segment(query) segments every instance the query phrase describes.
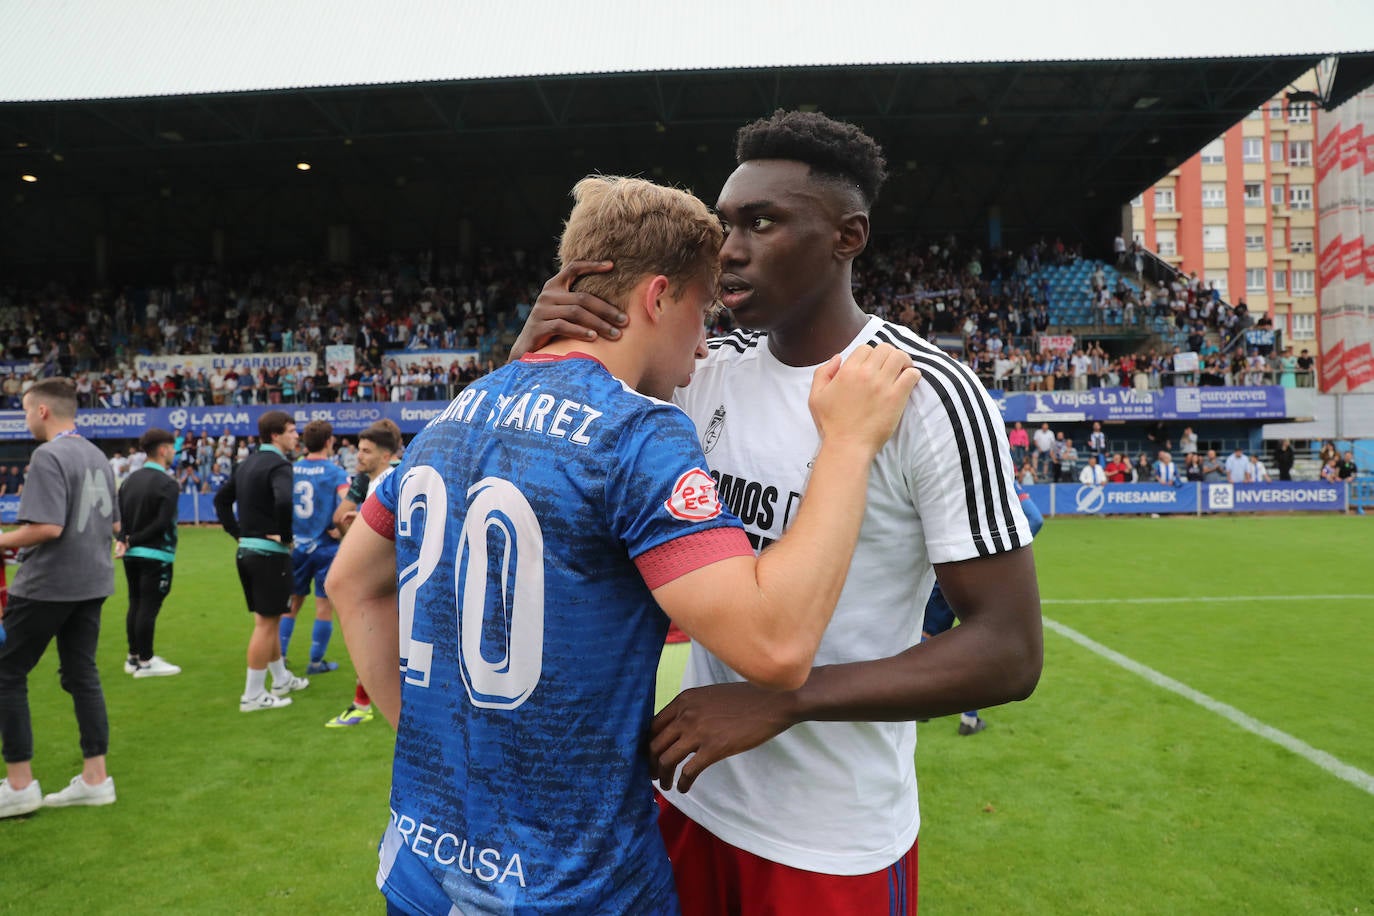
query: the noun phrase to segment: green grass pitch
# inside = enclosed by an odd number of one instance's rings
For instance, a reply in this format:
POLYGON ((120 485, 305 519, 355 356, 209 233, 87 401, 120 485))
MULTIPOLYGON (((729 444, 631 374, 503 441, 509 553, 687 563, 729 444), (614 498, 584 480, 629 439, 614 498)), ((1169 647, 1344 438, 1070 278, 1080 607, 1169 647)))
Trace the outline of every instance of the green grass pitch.
MULTIPOLYGON (((977 737, 959 738, 952 718, 921 725, 917 764, 921 782, 921 910, 927 914, 1374 913, 1374 795, 1047 629, 1044 676, 1029 702, 985 712, 991 727, 977 737)), ((173 589, 160 621, 157 650, 186 670, 180 677, 135 681, 122 673, 124 587, 107 603, 100 657, 112 728, 110 763, 120 800, 110 808, 50 810, 0 823, 0 913, 379 913, 375 844, 386 819, 391 734, 381 719, 354 729, 324 729, 324 721, 347 706, 354 681, 338 634, 331 654, 345 666, 315 679, 288 710, 247 715, 237 712, 250 624, 239 593, 230 538, 210 529, 185 529, 173 589)), ((1050 520, 1036 545, 1045 616, 1361 771, 1374 772, 1371 658, 1374 636, 1374 583, 1369 522, 1355 517, 1050 520)), ((80 768, 75 726, 51 650, 29 680, 36 742, 35 772, 47 792, 60 788, 80 768)), ((660 676, 660 702, 676 683, 684 650, 669 649, 660 676)), ((303 624, 290 655, 303 668, 310 626, 303 624)))

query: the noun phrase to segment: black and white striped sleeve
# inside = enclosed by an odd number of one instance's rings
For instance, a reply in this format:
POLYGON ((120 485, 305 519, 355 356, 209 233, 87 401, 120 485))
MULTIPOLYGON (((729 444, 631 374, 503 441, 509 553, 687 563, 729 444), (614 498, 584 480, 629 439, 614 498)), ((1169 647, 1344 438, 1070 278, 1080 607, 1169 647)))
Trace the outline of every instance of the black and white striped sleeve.
POLYGON ((1014 474, 1001 411, 972 371, 902 327, 886 324, 875 337, 910 354, 923 375, 914 395, 919 426, 907 432, 910 460, 907 470, 912 498, 920 515, 928 553, 931 563, 953 562, 1011 551, 1029 544, 1033 538, 1014 486, 1014 474))

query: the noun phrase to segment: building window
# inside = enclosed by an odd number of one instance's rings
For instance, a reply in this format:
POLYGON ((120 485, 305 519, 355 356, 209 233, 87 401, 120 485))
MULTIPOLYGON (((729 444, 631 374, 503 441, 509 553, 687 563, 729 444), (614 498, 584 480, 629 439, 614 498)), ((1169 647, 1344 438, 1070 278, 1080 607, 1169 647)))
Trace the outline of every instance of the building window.
POLYGON ((1227 286, 1227 277, 1223 272, 1214 277, 1209 281, 1223 300, 1227 298, 1228 291, 1227 286))
POLYGON ((1143 206, 1143 195, 1137 195, 1130 200, 1130 206, 1135 207, 1139 207, 1143 206))
POLYGON ((1291 275, 1291 291, 1294 295, 1309 296, 1313 295, 1315 287, 1315 272, 1311 270, 1292 270, 1291 275))
POLYGON ((1314 242, 1310 239, 1298 239, 1294 238, 1290 246, 1290 251, 1295 254, 1312 254, 1314 251, 1314 242))
POLYGON ((1292 331, 1291 335, 1293 339, 1302 339, 1306 340, 1315 338, 1315 321, 1316 315, 1312 313, 1292 313, 1291 318, 1292 331))
POLYGON ((1177 252, 1176 231, 1169 228, 1169 230, 1156 230, 1156 245, 1157 251, 1160 256, 1169 257, 1176 256, 1177 252))
POLYGON ((1224 182, 1203 182, 1202 187, 1202 207, 1207 208, 1222 208, 1226 206, 1224 182))
POLYGON ((1266 280, 1266 272, 1265 268, 1247 268, 1246 273, 1246 286, 1247 292, 1254 292, 1263 293, 1267 291, 1266 280))
POLYGON ((1244 206, 1249 207, 1261 207, 1264 205, 1263 194, 1263 182, 1247 183, 1243 185, 1244 193, 1244 206))
POLYGON ((1284 160, 1284 145, 1283 141, 1272 141, 1270 145, 1270 161, 1274 163, 1282 163, 1284 160))
POLYGON ((1226 226, 1204 226, 1202 238, 1204 251, 1214 252, 1227 250, 1226 226))
POLYGON ((1248 163, 1263 163, 1263 139, 1259 137, 1248 137, 1243 139, 1243 162, 1248 163))
POLYGON ((1294 185, 1289 188, 1289 205, 1291 209, 1298 210, 1311 210, 1313 201, 1312 192, 1312 187, 1309 185, 1294 185))
POLYGON ((1312 166, 1312 140, 1298 140, 1288 142, 1288 165, 1293 166, 1312 166))
POLYGON ((1291 123, 1310 123, 1311 119, 1311 115, 1310 104, 1306 102, 1290 102, 1288 109, 1288 121, 1291 123))
POLYGON ((1272 247, 1276 250, 1283 250, 1286 246, 1286 229, 1282 226, 1274 226, 1272 233, 1272 247))
POLYGON ((1154 191, 1155 201, 1155 211, 1172 212, 1175 210, 1175 192, 1173 188, 1159 188, 1154 191))
POLYGON ((1269 105, 1269 111, 1271 118, 1277 119, 1282 117, 1283 111, 1283 102, 1279 99, 1273 99, 1269 105))
POLYGON ((1264 235, 1262 226, 1250 227, 1247 226, 1245 237, 1245 248, 1249 251, 1264 251, 1264 235))
POLYGON ((1275 184, 1271 186, 1271 203, 1276 207, 1282 207, 1285 203, 1285 186, 1282 184, 1275 184))
POLYGON ((1202 164, 1220 164, 1224 163, 1224 142, 1223 138, 1218 138, 1211 141, 1204 146, 1201 151, 1201 160, 1202 164))
POLYGON ((1275 293, 1283 293, 1287 292, 1287 270, 1273 270, 1273 288, 1275 293))
POLYGON ((1263 112, 1262 109, 1257 109, 1247 113, 1245 120, 1262 120, 1263 116, 1263 112))

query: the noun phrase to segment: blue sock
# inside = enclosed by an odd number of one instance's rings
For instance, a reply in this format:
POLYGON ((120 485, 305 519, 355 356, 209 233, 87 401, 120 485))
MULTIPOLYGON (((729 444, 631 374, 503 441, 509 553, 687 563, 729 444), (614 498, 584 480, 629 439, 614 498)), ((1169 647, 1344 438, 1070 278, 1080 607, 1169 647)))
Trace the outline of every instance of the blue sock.
POLYGON ((314 664, 324 659, 332 633, 332 621, 316 619, 313 624, 310 660, 314 664))
POLYGON ((281 653, 283 657, 286 657, 289 644, 295 625, 295 618, 292 617, 282 616, 280 623, 280 635, 281 653))

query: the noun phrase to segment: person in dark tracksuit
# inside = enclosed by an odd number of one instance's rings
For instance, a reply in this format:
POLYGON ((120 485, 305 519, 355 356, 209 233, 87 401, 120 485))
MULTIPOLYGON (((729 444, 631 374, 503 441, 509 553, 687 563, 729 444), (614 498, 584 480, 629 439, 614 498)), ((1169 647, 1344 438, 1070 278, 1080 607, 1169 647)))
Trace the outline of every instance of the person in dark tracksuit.
POLYGON ((240 700, 240 712, 281 708, 291 704, 290 693, 308 687, 308 679, 294 676, 285 666, 280 644, 280 618, 289 608, 292 585, 291 551, 293 538, 292 465, 286 456, 294 451, 298 440, 294 420, 283 411, 266 411, 259 419, 260 448, 241 462, 213 500, 222 528, 238 540, 236 563, 249 611, 254 615, 254 630, 248 646, 246 689, 240 700), (268 670, 272 675, 272 691, 265 689, 268 670))
POLYGON ((128 652, 123 670, 137 679, 181 674, 181 668, 154 654, 153 645, 156 620, 171 586, 177 540, 178 486, 169 471, 176 457, 174 435, 166 429, 149 428, 139 440, 139 450, 148 456, 145 464, 131 473, 120 488, 118 498, 123 526, 116 553, 123 558, 129 604, 126 620, 128 652))

